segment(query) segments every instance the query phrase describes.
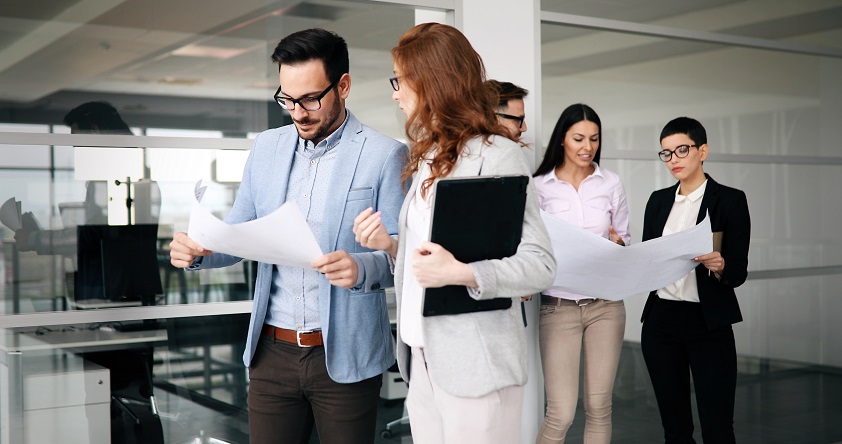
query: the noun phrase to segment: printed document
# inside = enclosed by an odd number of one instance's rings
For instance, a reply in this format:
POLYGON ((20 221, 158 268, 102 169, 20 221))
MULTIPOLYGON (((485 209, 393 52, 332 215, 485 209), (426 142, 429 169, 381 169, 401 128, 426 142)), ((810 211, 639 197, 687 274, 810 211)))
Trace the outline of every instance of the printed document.
POLYGON ((239 224, 228 224, 216 217, 200 203, 206 189, 200 181, 196 184, 194 200, 188 227, 188 236, 200 245, 209 250, 266 263, 304 268, 310 268, 310 262, 323 254, 313 233, 297 205, 291 201, 286 203, 270 214, 260 218, 239 224))
POLYGON ((694 227, 687 230, 628 246, 621 246, 605 238, 563 221, 543 211, 541 215, 548 230, 557 264, 557 272, 553 287, 575 294, 611 300, 620 300, 633 295, 648 293, 672 283, 685 276, 698 265, 692 258, 714 251, 709 216, 694 227))

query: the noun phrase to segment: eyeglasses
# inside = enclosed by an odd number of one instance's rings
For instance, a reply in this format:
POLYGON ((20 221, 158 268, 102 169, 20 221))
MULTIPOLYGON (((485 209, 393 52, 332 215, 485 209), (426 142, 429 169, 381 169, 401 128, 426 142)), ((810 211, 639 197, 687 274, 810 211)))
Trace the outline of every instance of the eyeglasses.
POLYGON ((392 77, 388 79, 394 91, 398 91, 400 87, 398 77, 392 77))
POLYGON ((280 85, 273 97, 280 107, 286 110, 293 110, 296 104, 307 111, 318 111, 321 107, 321 99, 332 89, 339 83, 339 78, 318 95, 314 97, 304 97, 299 99, 295 99, 288 97, 281 96, 281 87, 280 85))
POLYGON ((685 145, 678 145, 674 150, 669 150, 665 149, 657 153, 659 157, 662 161, 666 162, 670 161, 674 153, 677 158, 684 158, 688 156, 691 147, 699 147, 696 145, 685 145))
POLYGON ((507 119, 515 121, 518 123, 518 128, 522 128, 525 119, 525 115, 521 116, 517 116, 501 113, 494 113, 498 116, 507 119))

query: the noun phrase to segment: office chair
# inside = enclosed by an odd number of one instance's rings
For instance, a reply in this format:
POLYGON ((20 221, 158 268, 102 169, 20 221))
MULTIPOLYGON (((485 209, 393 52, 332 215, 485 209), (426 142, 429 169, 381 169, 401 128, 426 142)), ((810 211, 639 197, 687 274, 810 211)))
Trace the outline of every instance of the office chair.
MULTIPOLYGON (((381 430, 380 435, 383 439, 390 439, 395 433, 395 429, 401 426, 407 426, 410 424, 409 417, 405 402, 404 403, 402 416, 395 420, 388 422, 383 430, 381 430)), ((399 433, 403 433, 409 430, 408 428, 400 431, 399 433)))
POLYGON ((111 441, 115 443, 136 444, 163 444, 164 440, 162 427, 153 390, 152 371, 152 348, 84 353, 83 358, 110 370, 111 380, 111 441))

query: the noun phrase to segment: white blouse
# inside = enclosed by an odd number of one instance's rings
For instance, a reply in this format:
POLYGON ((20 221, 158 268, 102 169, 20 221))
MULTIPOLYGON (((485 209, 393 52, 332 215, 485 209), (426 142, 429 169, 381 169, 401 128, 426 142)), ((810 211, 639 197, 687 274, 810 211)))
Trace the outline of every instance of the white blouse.
MULTIPOLYGON (((662 233, 664 236, 670 234, 686 230, 696 225, 696 221, 700 211, 702 199, 707 185, 707 179, 702 185, 687 196, 679 195, 680 185, 676 191, 675 200, 662 233)), ((699 303, 699 297, 695 269, 682 278, 658 290, 659 298, 670 300, 693 302, 699 303)))

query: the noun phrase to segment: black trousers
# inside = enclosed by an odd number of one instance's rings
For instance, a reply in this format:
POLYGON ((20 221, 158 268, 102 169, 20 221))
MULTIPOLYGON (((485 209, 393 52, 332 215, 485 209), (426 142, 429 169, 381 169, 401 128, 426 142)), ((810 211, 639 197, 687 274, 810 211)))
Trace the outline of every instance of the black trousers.
POLYGON ((733 426, 734 406, 736 383, 736 351, 733 331, 730 325, 712 330, 706 329, 700 305, 696 303, 658 299, 651 308, 642 328, 641 347, 656 397, 667 444, 682 444, 695 443, 692 437, 694 427, 691 406, 691 391, 690 378, 692 374, 704 443, 735 443, 733 426))
POLYGON ((304 348, 271 338, 261 337, 249 371, 250 383, 248 393, 249 427, 249 442, 253 444, 308 444, 314 420, 321 444, 369 444, 374 442, 375 436, 377 408, 382 380, 382 374, 356 383, 343 384, 333 381, 327 373, 324 347, 304 348))

